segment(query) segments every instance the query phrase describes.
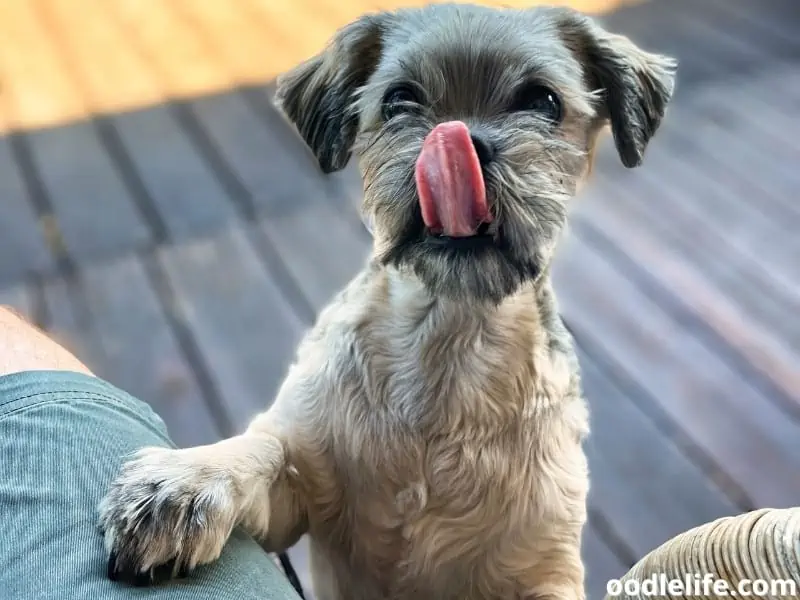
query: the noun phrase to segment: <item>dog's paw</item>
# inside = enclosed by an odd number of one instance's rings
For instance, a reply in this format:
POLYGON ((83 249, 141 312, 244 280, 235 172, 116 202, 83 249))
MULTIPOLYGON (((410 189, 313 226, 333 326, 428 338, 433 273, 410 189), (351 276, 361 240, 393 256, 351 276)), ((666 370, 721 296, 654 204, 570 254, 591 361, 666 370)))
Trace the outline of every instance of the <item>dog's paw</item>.
POLYGON ((100 526, 104 532, 106 548, 109 553, 108 578, 138 585, 157 583, 185 574, 198 565, 211 562, 218 558, 235 524, 236 518, 235 489, 228 477, 200 462, 192 450, 177 450, 162 448, 145 448, 125 465, 100 505, 100 526))

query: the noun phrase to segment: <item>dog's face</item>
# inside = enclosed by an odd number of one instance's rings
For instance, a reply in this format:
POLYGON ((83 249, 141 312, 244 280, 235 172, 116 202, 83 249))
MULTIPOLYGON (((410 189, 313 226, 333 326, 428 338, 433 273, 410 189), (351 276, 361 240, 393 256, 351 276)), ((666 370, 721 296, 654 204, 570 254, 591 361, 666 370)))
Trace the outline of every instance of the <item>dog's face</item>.
POLYGON ((498 302, 527 282, 536 280, 547 268, 566 218, 568 203, 588 171, 597 133, 609 123, 622 161, 628 167, 638 166, 672 96, 675 64, 671 59, 641 51, 626 38, 609 34, 588 18, 570 9, 501 10, 467 5, 433 5, 423 8, 367 15, 338 31, 328 49, 279 79, 275 98, 315 154, 325 173, 344 168, 353 153, 358 156, 364 183, 364 216, 372 222, 377 260, 413 270, 433 294, 460 299, 498 302))

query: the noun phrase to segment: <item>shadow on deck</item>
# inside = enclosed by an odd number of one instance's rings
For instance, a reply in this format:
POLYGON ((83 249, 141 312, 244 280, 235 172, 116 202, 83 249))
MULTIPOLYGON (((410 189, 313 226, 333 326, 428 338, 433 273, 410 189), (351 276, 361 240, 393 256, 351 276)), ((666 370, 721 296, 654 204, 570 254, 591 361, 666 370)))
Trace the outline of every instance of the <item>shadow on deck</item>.
MULTIPOLYGON (((601 597, 607 579, 621 575, 634 560, 676 533, 719 516, 765 506, 794 506, 800 497, 800 276, 798 140, 800 131, 800 7, 795 0, 654 0, 606 15, 606 24, 652 49, 677 55, 682 63, 674 106, 640 170, 624 171, 608 143, 600 154, 595 179, 575 206, 571 233, 556 264, 555 278, 564 316, 580 347, 586 392, 592 407, 593 433, 589 446, 593 480, 585 551, 592 597, 601 597)), ((336 289, 345 284, 367 257, 368 239, 354 209, 359 193, 353 171, 324 179, 292 131, 270 106, 266 84, 173 101, 130 112, 113 112, 61 126, 17 131, 0 139, 0 300, 18 307, 75 349, 100 375, 153 405, 180 445, 204 443, 242 428, 271 399, 303 331, 336 289)), ((77 49, 67 74, 86 88, 77 49)), ((15 107, 6 97, 11 123, 15 107)))

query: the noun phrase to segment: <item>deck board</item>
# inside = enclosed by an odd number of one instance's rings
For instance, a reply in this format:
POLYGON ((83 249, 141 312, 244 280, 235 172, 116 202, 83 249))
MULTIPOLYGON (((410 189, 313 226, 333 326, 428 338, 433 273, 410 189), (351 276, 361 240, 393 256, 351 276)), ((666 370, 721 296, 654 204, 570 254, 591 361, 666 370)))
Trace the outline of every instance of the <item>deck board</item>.
POLYGON ((633 565, 625 563, 615 555, 613 550, 606 544, 602 536, 591 524, 585 528, 582 542, 583 546, 582 552, 586 563, 586 578, 585 576, 587 599, 592 600, 601 600, 606 594, 608 580, 619 578, 633 565))
MULTIPOLYGON (((723 189, 719 195, 700 181, 671 158, 658 163, 691 186, 698 197, 690 197, 678 190, 665 192, 655 207, 652 197, 660 182, 653 184, 650 177, 643 176, 621 186, 614 186, 604 178, 597 181, 596 192, 581 212, 589 220, 602 211, 618 211, 631 226, 643 228, 653 236, 659 238, 674 261, 692 261, 691 269, 702 274, 720 293, 736 299, 737 304, 748 316, 753 328, 763 328, 764 333, 790 341, 796 339, 797 327, 786 317, 792 314, 798 301, 790 277, 776 276, 777 269, 763 270, 763 258, 768 255, 766 237, 760 251, 754 251, 754 246, 745 243, 747 235, 731 235, 735 230, 746 228, 746 223, 733 220, 729 234, 724 232, 724 224, 712 225, 708 220, 725 221, 735 210, 734 204, 723 189), (704 202, 711 204, 712 198, 722 204, 728 203, 723 212, 709 215, 713 208, 700 206, 704 202)), ((769 258, 775 266, 786 259, 782 256, 769 258)), ((759 220, 751 215, 752 229, 759 229, 759 220)), ((782 235, 774 231, 770 240, 782 235)))
POLYGON ((103 368, 104 354, 91 326, 85 304, 77 291, 79 285, 74 276, 51 278, 44 282, 41 292, 44 316, 41 325, 52 337, 77 356, 92 372, 103 368))
MULTIPOLYGON (((25 136, 33 164, 49 197, 67 252, 77 261, 87 260, 103 254, 131 250, 149 241, 149 232, 109 156, 102 147, 95 124, 90 121, 81 121, 59 128, 30 131, 25 136)), ((31 55, 38 57, 34 65, 28 64, 13 47, 1 50, 5 76, 9 83, 8 121, 14 125, 46 122, 50 117, 51 104, 30 105, 27 100, 35 94, 29 92, 22 97, 16 86, 32 83, 40 84, 46 80, 59 82, 59 90, 42 89, 38 93, 54 95, 83 108, 85 104, 75 82, 70 79, 60 51, 30 3, 5 3, 2 8, 11 13, 4 22, 5 33, 25 40, 31 55), (31 68, 35 77, 25 68, 31 68)))
POLYGON ((164 248, 160 252, 160 261, 168 276, 177 302, 203 353, 215 382, 225 401, 235 428, 241 431, 256 413, 266 409, 273 399, 305 327, 265 268, 242 228, 228 228, 213 237, 177 247, 164 248))
MULTIPOLYGON (((357 214, 361 184, 354 164, 336 175, 323 176, 295 132, 271 104, 275 75, 320 50, 335 29, 364 11, 396 2, 304 0, 293 5, 262 0, 224 1, 92 0, 0 0, 0 131, 0 194, 5 198, 0 223, 0 301, 21 307, 108 379, 149 402, 163 418, 179 446, 200 443, 239 431, 271 402, 303 332, 329 300, 364 265, 370 240, 357 214)), ((574 206, 573 226, 555 266, 555 283, 565 318, 578 342, 594 432, 587 446, 593 478, 584 548, 590 598, 601 598, 608 578, 621 575, 634 559, 676 532, 720 515, 755 507, 796 505, 800 487, 796 475, 800 461, 800 380, 794 367, 800 354, 800 303, 798 171, 800 87, 800 4, 793 0, 650 0, 630 4, 602 17, 603 22, 655 51, 674 53, 680 59, 677 93, 669 115, 638 170, 623 169, 609 139, 599 153, 594 180, 574 206)), ((303 578, 308 579, 307 547, 302 543, 291 552, 303 578)))
POLYGON ((155 214, 152 220, 173 240, 211 231, 234 216, 234 208, 217 179, 182 128, 170 106, 159 105, 143 110, 119 112, 148 98, 163 96, 159 80, 148 63, 129 46, 113 43, 124 32, 108 13, 108 9, 83 0, 76 3, 52 0, 47 3, 51 31, 79 74, 86 100, 95 111, 110 115, 109 121, 142 185, 155 214), (124 87, 119 90, 109 88, 107 81, 120 71, 125 72, 124 87), (94 15, 86 26, 83 22, 88 11, 94 15), (98 56, 97 47, 107 49, 98 56))
POLYGON ((113 382, 136 397, 148 402, 169 426, 170 435, 175 443, 183 447, 209 443, 217 439, 221 434, 209 410, 197 380, 170 329, 156 293, 140 260, 135 255, 88 268, 82 274, 82 294, 92 324, 93 336, 102 350, 102 362, 97 367, 97 374, 113 382))
POLYGON ((304 295, 317 313, 331 300, 334 293, 344 287, 366 263, 369 254, 370 246, 366 232, 358 229, 352 221, 342 217, 342 208, 327 198, 323 198, 306 209, 288 211, 284 214, 274 215, 261 219, 258 224, 257 239, 261 239, 261 243, 269 243, 285 264, 295 281, 299 282, 304 295), (331 238, 337 241, 335 249, 331 248, 331 238))
MULTIPOLYGON (((682 256, 664 244, 637 220, 628 218, 628 213, 608 211, 599 206, 590 215, 580 215, 576 222, 600 228, 613 240, 618 240, 628 258, 637 263, 640 271, 662 290, 659 294, 673 304, 679 304, 699 322, 697 337, 701 337, 703 328, 720 344, 727 346, 730 352, 738 354, 738 359, 733 358, 738 369, 755 379, 755 368, 771 385, 766 395, 792 405, 800 419, 800 375, 795 367, 800 357, 798 346, 794 345, 796 328, 791 325, 793 311, 787 308, 779 313, 775 326, 782 322, 786 323, 784 330, 768 329, 758 323, 758 310, 765 312, 775 307, 766 303, 754 308, 755 300, 747 306, 741 298, 750 295, 730 288, 729 293, 713 285, 717 274, 703 272, 693 264, 686 264, 687 255, 682 256)), ((752 295, 764 297, 770 288, 752 288, 752 295)), ((686 253, 701 251, 702 247, 686 248, 686 253)), ((700 237, 705 232, 699 231, 694 234, 700 237)))
POLYGON ((0 287, 0 305, 4 305, 10 307, 24 316, 28 319, 32 319, 34 315, 34 306, 30 291, 26 285, 19 283, 15 285, 6 287, 0 287))
POLYGON ((800 7, 791 0, 770 0, 758 3, 760 10, 753 10, 753 4, 745 0, 704 0, 704 2, 721 10, 728 11, 737 15, 742 21, 747 23, 752 31, 760 33, 766 39, 770 39, 794 49, 800 46, 800 41, 797 36, 796 26, 800 16, 800 7))
POLYGON ((800 447, 789 442, 798 435, 798 425, 787 420, 785 414, 752 388, 749 382, 694 337, 692 329, 668 314, 626 277, 626 269, 615 264, 603 254, 606 249, 588 243, 574 234, 562 248, 554 275, 564 315, 580 341, 585 338, 617 364, 622 373, 634 380, 644 403, 655 403, 686 431, 689 436, 759 505, 792 506, 800 493, 800 484, 784 479, 798 467, 800 447))
POLYGON ((56 129, 32 131, 25 134, 35 168, 52 206, 67 253, 77 262, 86 262, 111 254, 119 254, 146 246, 152 240, 150 231, 128 192, 111 158, 103 148, 94 123, 80 122, 56 129))
MULTIPOLYGON (((245 98, 244 94, 225 92, 190 100, 186 105, 195 126, 201 128, 200 134, 208 143, 224 169, 241 188, 239 202, 246 212, 265 212, 274 206, 285 208, 307 195, 319 193, 320 185, 307 171, 304 177, 286 177, 297 170, 297 162, 273 130, 266 127, 262 117, 245 98)), ((228 62, 217 54, 199 30, 175 11, 148 11, 146 5, 121 0, 112 5, 120 22, 124 23, 134 42, 169 86, 165 92, 185 96, 195 89, 207 87, 210 81, 229 80, 233 86, 237 78, 229 72, 228 62), (174 51, 168 54, 159 50, 168 46, 174 51)), ((267 114, 266 118, 275 120, 276 116, 267 114)))
POLYGON ((591 506, 602 514, 617 533, 628 542, 635 556, 641 556, 675 535, 700 524, 742 511, 721 491, 707 477, 658 427, 584 351, 581 356, 583 384, 590 404, 592 433, 587 446, 592 484, 589 501, 591 506), (658 478, 650 477, 657 472, 658 478))
POLYGON ((0 198, 2 198, 2 218, 0 218, 0 282, 13 282, 35 272, 52 272, 54 265, 53 257, 49 250, 34 204, 30 201, 29 194, 14 157, 10 141, 4 137, 0 142, 0 198))
POLYGON ((248 199, 252 211, 258 214, 267 214, 272 210, 291 210, 307 196, 321 193, 321 188, 315 176, 301 178, 293 176, 297 167, 296 163, 287 157, 285 149, 259 119, 256 113, 240 94, 224 94, 196 100, 192 104, 193 110, 215 144, 217 149, 248 193, 248 199))

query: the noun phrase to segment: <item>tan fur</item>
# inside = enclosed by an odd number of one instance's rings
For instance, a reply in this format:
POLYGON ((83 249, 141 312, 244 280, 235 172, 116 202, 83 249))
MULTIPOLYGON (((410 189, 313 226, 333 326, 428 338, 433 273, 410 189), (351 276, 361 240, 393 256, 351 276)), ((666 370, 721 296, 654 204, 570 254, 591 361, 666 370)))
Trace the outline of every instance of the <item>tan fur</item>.
MULTIPOLYGON (((338 582, 317 581, 319 598, 419 598, 421 589, 432 598, 509 598, 538 596, 550 585, 572 587, 553 597, 579 598, 582 581, 579 552, 587 484, 586 467, 580 444, 588 423, 570 356, 550 351, 532 290, 524 290, 489 314, 474 315, 446 302, 430 300, 416 281, 394 271, 376 271, 361 275, 325 313, 298 353, 302 360, 294 366, 274 406, 250 428, 275 431, 274 421, 292 423, 279 434, 286 442, 290 463, 297 468, 309 517, 312 543, 335 563, 338 582), (339 588, 339 595, 327 595, 325 591, 339 588)), ((270 549, 282 549, 282 540, 270 540, 270 549)))
POLYGON ((628 166, 638 165, 672 95, 672 62, 608 34, 572 11, 557 9, 512 13, 468 6, 442 6, 365 18, 343 29, 329 48, 279 81, 278 101, 327 171, 342 168, 355 146, 365 181, 364 209, 374 223, 375 244, 368 264, 322 313, 302 342, 275 401, 242 435, 208 446, 183 450, 150 449, 127 465, 100 508, 113 573, 147 574, 163 563, 177 571, 215 560, 234 526, 240 524, 270 551, 282 551, 309 534, 315 590, 318 600, 584 600, 581 531, 585 522, 589 472, 581 444, 589 428, 572 341, 559 316, 549 277, 549 264, 566 220, 567 203, 589 172, 598 132, 610 123, 621 159, 628 166), (461 115, 497 147, 497 157, 481 165, 496 220, 481 252, 431 242, 418 213, 412 171, 424 139, 435 123, 461 115), (559 123, 544 122, 527 110, 515 110, 509 99, 531 70, 558 84, 567 113, 559 123), (382 97, 403 76, 427 88, 418 108, 395 119, 382 116, 382 97))

